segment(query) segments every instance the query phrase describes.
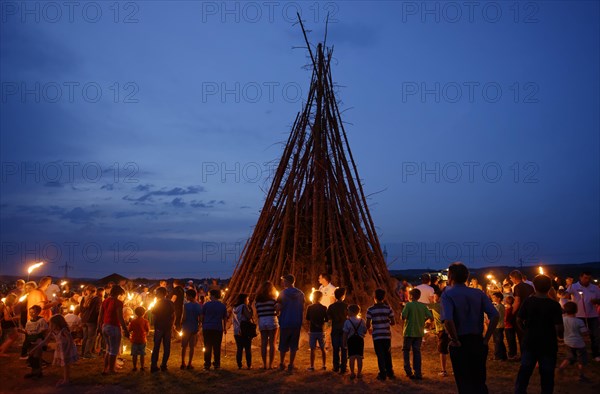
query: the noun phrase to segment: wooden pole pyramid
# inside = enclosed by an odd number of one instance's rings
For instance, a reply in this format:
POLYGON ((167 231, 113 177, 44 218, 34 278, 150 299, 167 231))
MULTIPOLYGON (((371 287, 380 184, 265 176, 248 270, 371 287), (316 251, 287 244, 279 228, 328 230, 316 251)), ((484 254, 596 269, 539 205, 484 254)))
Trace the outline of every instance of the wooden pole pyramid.
POLYGON ((360 304, 363 309, 371 304, 375 288, 386 289, 388 302, 396 309, 400 302, 389 274, 344 127, 334 92, 330 65, 333 50, 319 43, 314 54, 308 41, 304 27, 300 21, 312 64, 312 77, 307 99, 302 112, 297 115, 254 231, 244 248, 228 287, 226 302, 230 305, 240 293, 254 295, 262 282, 269 280, 280 290, 280 276, 290 273, 296 277, 296 286, 309 297, 312 287, 318 287, 319 273, 330 273, 334 286, 347 287, 347 302, 360 304))

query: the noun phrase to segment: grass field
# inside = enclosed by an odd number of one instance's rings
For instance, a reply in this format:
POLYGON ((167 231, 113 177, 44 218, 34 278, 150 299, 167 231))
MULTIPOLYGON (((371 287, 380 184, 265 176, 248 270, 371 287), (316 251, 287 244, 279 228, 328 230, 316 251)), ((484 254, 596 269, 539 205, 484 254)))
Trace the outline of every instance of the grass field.
MULTIPOLYGON (((350 381, 348 374, 341 376, 329 370, 311 372, 305 371, 309 364, 309 351, 304 339, 301 344, 296 363, 297 370, 290 374, 274 370, 260 370, 261 362, 259 348, 253 347, 253 370, 238 370, 235 360, 235 346, 229 333, 226 353, 222 356, 222 369, 218 371, 202 371, 202 348, 200 344, 194 362, 196 369, 191 371, 179 369, 180 357, 180 343, 173 343, 167 373, 131 372, 132 365, 130 355, 124 355, 125 364, 116 376, 102 376, 102 359, 80 360, 72 368, 72 385, 58 389, 53 386, 62 376, 62 368, 50 366, 44 369, 44 377, 39 380, 27 380, 22 377, 29 371, 25 365, 25 361, 19 360, 17 348, 13 348, 10 358, 0 358, 0 393, 7 393, 166 393, 183 392, 228 393, 236 392, 253 393, 283 393, 338 392, 344 391, 390 393, 430 393, 443 394, 456 392, 452 374, 445 378, 438 377, 439 363, 434 337, 427 337, 422 349, 424 380, 411 382, 403 373, 401 348, 395 346, 392 351, 396 380, 381 382, 376 379, 377 368, 375 355, 372 349, 365 349, 364 378, 360 381, 350 381)), ((596 394, 600 392, 600 363, 591 361, 586 373, 592 382, 584 384, 577 383, 577 371, 572 367, 556 379, 555 393, 596 394)), ((489 360, 487 366, 490 393, 512 393, 514 380, 519 366, 517 362, 502 362, 489 360)), ((530 384, 530 394, 539 392, 539 377, 536 370, 530 384)), ((45 360, 52 360, 52 352, 45 352, 45 360)), ((331 368, 331 353, 328 353, 327 368, 331 368)), ((150 351, 146 360, 148 368, 150 351)), ((124 342, 129 350, 129 342, 124 342)), ((565 355, 561 348, 560 356, 565 355)), ((452 367, 448 361, 449 372, 452 367)), ((260 342, 255 338, 255 345, 260 342)))

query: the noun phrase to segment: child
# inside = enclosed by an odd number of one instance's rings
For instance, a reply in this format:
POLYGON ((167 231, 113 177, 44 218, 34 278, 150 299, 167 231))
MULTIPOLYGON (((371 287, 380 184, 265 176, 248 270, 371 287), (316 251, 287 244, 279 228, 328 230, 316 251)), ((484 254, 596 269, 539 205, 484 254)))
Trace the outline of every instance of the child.
POLYGON ((133 371, 137 371, 137 358, 140 357, 140 370, 145 372, 145 367, 144 362, 146 351, 147 335, 150 329, 149 322, 144 317, 146 311, 144 307, 138 306, 135 310, 136 318, 130 322, 128 328, 131 334, 131 353, 133 364, 133 371))
MULTIPOLYGON (((55 315, 50 318, 50 331, 44 340, 38 343, 34 348, 30 350, 29 354, 38 360, 41 358, 42 347, 49 341, 50 337, 54 337, 56 344, 53 365, 58 365, 63 367, 63 379, 58 381, 56 387, 68 385, 70 382, 70 364, 75 363, 78 359, 78 351, 70 332, 66 321, 62 315, 55 315)), ((41 369, 38 374, 41 376, 41 369)))
POLYGON ((571 365, 578 361, 579 377, 579 382, 585 382, 589 381, 584 375, 584 368, 587 363, 587 355, 583 334, 588 332, 584 322, 576 317, 578 306, 575 302, 567 302, 564 306, 565 315, 563 316, 564 332, 564 342, 568 349, 568 358, 563 361, 559 367, 559 372, 563 370, 567 365, 571 365))
POLYGON ((393 369, 391 353, 391 330, 390 326, 395 325, 395 319, 393 311, 384 301, 386 293, 382 288, 375 291, 374 300, 375 304, 368 308, 366 326, 373 339, 374 347, 378 362, 379 373, 376 379, 384 381, 386 378, 394 379, 395 377, 393 369))
POLYGON ((42 310, 39 305, 33 305, 29 310, 30 319, 26 324, 24 330, 20 329, 18 331, 26 335, 22 347, 22 355, 21 359, 28 359, 28 364, 32 369, 31 373, 25 375, 25 378, 42 377, 41 358, 41 354, 37 357, 28 356, 29 350, 39 342, 42 341, 48 330, 48 325, 45 320, 40 315, 42 310))
POLYGON ((552 393, 554 388, 554 370, 556 366, 558 347, 557 336, 562 337, 563 328, 562 309, 559 303, 549 297, 548 293, 552 285, 551 277, 543 275, 538 275, 533 280, 535 292, 532 296, 525 298, 518 312, 517 323, 524 333, 521 352, 521 364, 515 384, 515 394, 526 393, 530 378, 538 363, 542 393, 552 393))
POLYGON ((326 307, 320 303, 323 296, 322 291, 315 291, 313 294, 313 304, 307 308, 306 316, 306 320, 310 322, 309 337, 309 345, 311 350, 310 357, 310 364, 309 371, 314 371, 315 353, 317 343, 318 341, 322 356, 322 364, 323 362, 322 370, 326 370, 326 355, 324 343, 325 338, 323 329, 324 325, 328 320, 327 313, 327 307, 326 307))
POLYGON ((504 343, 504 330, 505 326, 504 322, 505 316, 505 308, 502 302, 503 298, 503 294, 499 292, 496 292, 492 294, 491 298, 494 306, 499 313, 499 321, 493 334, 494 344, 494 360, 501 361, 507 360, 507 356, 506 347, 504 343))
POLYGON ((355 378, 362 379, 362 371, 364 351, 364 340, 367 330, 364 320, 358 316, 360 312, 360 306, 353 304, 348 307, 348 318, 345 322, 343 328, 343 347, 347 350, 350 363, 350 380, 355 378), (355 362, 357 365, 357 374, 355 374, 355 362))
POLYGON ((202 314, 202 306, 196 302, 196 296, 197 294, 195 290, 190 288, 186 292, 186 296, 187 302, 184 306, 182 329, 182 343, 181 364, 180 369, 188 368, 189 370, 193 369, 192 362, 194 352, 197 342, 201 312, 202 314), (189 357, 187 367, 186 367, 185 362, 186 349, 189 344, 189 357))
POLYGON ((440 355, 441 372, 437 374, 443 378, 448 376, 446 367, 447 361, 447 357, 449 353, 448 348, 450 342, 449 337, 441 320, 441 303, 440 303, 442 291, 434 291, 434 300, 429 306, 433 314, 435 330, 437 338, 437 342, 438 352, 440 355))
POLYGON ((424 334, 425 321, 434 319, 432 313, 425 304, 418 302, 421 295, 421 290, 415 288, 410 291, 410 300, 403 309, 401 315, 404 322, 403 334, 404 338, 403 346, 404 368, 407 377, 418 380, 422 379, 421 362, 421 346, 424 334), (413 364, 414 374, 411 369, 410 360, 410 355, 411 347, 413 352, 413 364))
POLYGON ((570 294, 566 292, 562 286, 560 287, 557 293, 557 294, 559 298, 559 301, 562 307, 564 308, 565 304, 570 301, 570 294))
POLYGON ((167 293, 167 289, 163 287, 158 287, 155 291, 158 300, 153 310, 154 320, 154 345, 151 357, 151 373, 159 371, 158 360, 160 350, 161 342, 163 343, 163 353, 162 362, 160 368, 161 371, 167 371, 167 364, 170 353, 171 338, 172 330, 175 318, 175 307, 171 300, 166 299, 167 293))
POLYGON ((334 292, 335 302, 328 307, 327 312, 327 316, 332 325, 331 332, 331 341, 333 349, 333 371, 343 374, 346 372, 347 366, 347 351, 343 345, 343 328, 347 319, 348 307, 344 301, 346 294, 345 288, 336 288, 334 292))
POLYGON ((505 308, 504 323, 506 340, 508 345, 508 360, 515 361, 518 359, 517 354, 517 347, 515 326, 516 324, 516 317, 513 309, 514 299, 515 298, 511 295, 504 297, 505 305, 504 303, 505 308))

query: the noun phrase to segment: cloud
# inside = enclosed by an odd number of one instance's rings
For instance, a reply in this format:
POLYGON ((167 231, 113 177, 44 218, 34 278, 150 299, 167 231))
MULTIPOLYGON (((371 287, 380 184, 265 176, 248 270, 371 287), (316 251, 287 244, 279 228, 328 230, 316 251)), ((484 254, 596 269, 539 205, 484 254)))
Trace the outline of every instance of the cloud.
MULTIPOLYGON (((152 202, 154 201, 152 197, 159 196, 180 196, 192 194, 197 194, 206 191, 202 186, 189 186, 184 188, 180 187, 177 187, 169 189, 165 189, 150 191, 137 198, 131 197, 127 195, 123 197, 123 200, 137 202, 137 203, 146 202, 152 202)), ((152 185, 144 185, 144 187, 148 186, 152 185)))
POLYGON ((149 216, 154 217, 167 214, 166 212, 138 211, 118 211, 120 212, 115 212, 113 215, 114 218, 119 219, 132 217, 139 216, 149 216))
POLYGON ((140 184, 142 185, 138 185, 132 190, 142 192, 147 192, 151 190, 149 189, 155 185, 149 184, 140 184))
POLYGON ((48 187, 59 188, 63 187, 63 183, 62 185, 59 181, 51 181, 44 183, 43 187, 48 187))
POLYGON ((214 208, 216 204, 217 205, 223 205, 226 203, 222 200, 218 200, 220 201, 215 200, 211 200, 207 202, 206 203, 202 201, 192 200, 190 204, 190 206, 194 207, 195 208, 214 208))
POLYGON ((182 198, 178 197, 176 198, 175 198, 169 203, 167 204, 171 205, 176 208, 184 208, 186 205, 182 198))
POLYGON ((101 190, 106 190, 110 191, 114 190, 114 184, 106 184, 100 187, 101 190))

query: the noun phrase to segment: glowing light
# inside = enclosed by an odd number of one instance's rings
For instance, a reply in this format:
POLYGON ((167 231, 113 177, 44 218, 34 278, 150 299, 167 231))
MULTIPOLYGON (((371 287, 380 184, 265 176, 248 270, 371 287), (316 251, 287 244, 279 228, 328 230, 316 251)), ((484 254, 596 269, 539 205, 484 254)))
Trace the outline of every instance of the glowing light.
POLYGON ((494 279, 493 278, 491 282, 495 285, 497 284, 497 281, 494 279))
POLYGON ((428 330, 426 329, 424 329, 424 334, 427 334, 428 332, 428 330))
POLYGON ((203 347, 202 350, 204 353, 206 351, 205 347, 203 347))
POLYGON ((279 291, 277 290, 275 291, 276 297, 277 299, 279 296, 279 291))
POLYGON ((358 313, 357 316, 359 318, 361 318, 361 313, 358 313))
POLYGON ((3 303, 5 303, 6 299, 7 298, 2 298, 1 301, 3 303))
POLYGON ((132 294, 134 293, 128 293, 127 296, 127 298, 129 301, 132 300, 134 295, 132 294))
POLYGON ((309 299, 312 303, 314 299, 314 292, 317 290, 313 287, 310 295, 309 298, 309 299))
POLYGON ((34 264, 30 266, 29 267, 27 271, 30 275, 34 270, 38 268, 44 264, 44 262, 41 262, 34 264))
POLYGON ((489 280, 491 280, 493 277, 493 275, 489 274, 485 277, 489 280))
POLYGON ((56 293, 53 293, 52 296, 54 298, 56 298, 56 293))
POLYGON ((73 305, 71 305, 69 309, 71 310, 69 311, 74 311, 75 310, 75 306, 73 305))
POLYGON ((542 275, 544 275, 544 270, 542 266, 539 266, 538 271, 539 269, 539 274, 542 275))
POLYGON ((122 347, 122 352, 125 353, 127 349, 127 347, 128 346, 124 345, 122 347))
POLYGON ((19 298, 18 302, 22 302, 26 300, 27 299, 28 293, 25 294, 19 298))
POLYGON ((79 288, 82 288, 83 290, 84 286, 83 284, 79 286, 81 287, 79 288))
POLYGON ((178 335, 181 337, 183 336, 183 331, 179 331, 178 335))
POLYGON ((63 286, 67 284, 69 282, 65 281, 62 281, 60 284, 60 286, 63 286))
POLYGON ((579 290, 581 291, 578 291, 579 295, 583 295, 583 291, 579 290))
POLYGON ((151 310, 155 305, 157 301, 157 297, 155 297, 152 303, 148 306, 148 310, 151 310))

